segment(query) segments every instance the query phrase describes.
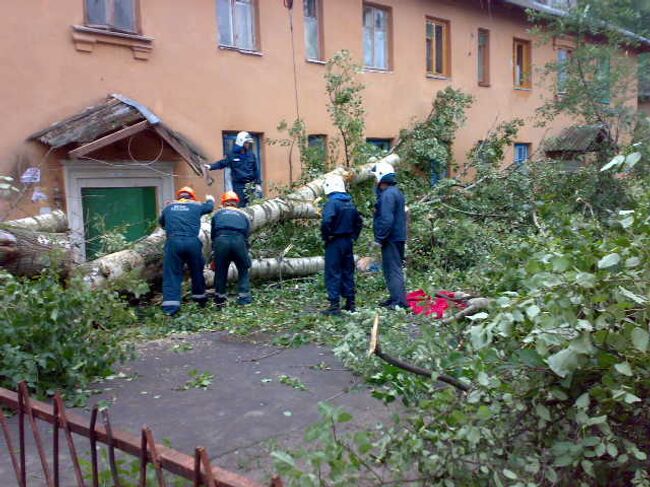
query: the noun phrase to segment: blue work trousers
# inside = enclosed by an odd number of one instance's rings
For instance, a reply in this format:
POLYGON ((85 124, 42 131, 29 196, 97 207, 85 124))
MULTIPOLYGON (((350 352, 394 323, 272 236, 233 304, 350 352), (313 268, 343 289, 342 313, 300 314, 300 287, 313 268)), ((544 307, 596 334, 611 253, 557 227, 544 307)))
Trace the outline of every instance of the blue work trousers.
POLYGON ((233 190, 238 196, 240 200, 237 206, 241 208, 248 206, 249 201, 246 193, 245 188, 248 183, 232 182, 233 190))
POLYGON ((245 237, 238 233, 230 233, 217 235, 213 242, 213 255, 216 267, 215 274, 215 297, 218 299, 226 299, 227 282, 228 272, 231 262, 234 262, 238 273, 238 300, 240 304, 248 304, 252 302, 252 298, 250 290, 249 268, 251 264, 248 252, 248 246, 245 237))
POLYGON ((181 301, 181 290, 184 274, 184 265, 187 264, 190 270, 192 285, 192 299, 197 302, 202 303, 206 302, 205 283, 203 272, 204 268, 204 259, 202 253, 202 244, 198 237, 168 237, 165 244, 163 268, 163 297, 162 308, 165 313, 173 314, 180 309, 181 301))
POLYGON ((405 248, 405 242, 395 242, 387 241, 382 244, 381 252, 382 256, 382 267, 385 281, 390 297, 389 306, 400 306, 407 307, 405 284, 403 269, 405 248))
POLYGON ((338 302, 341 296, 345 298, 355 298, 355 283, 354 279, 355 267, 353 248, 353 239, 350 237, 338 237, 326 243, 325 254, 325 284, 327 291, 329 302, 338 302))

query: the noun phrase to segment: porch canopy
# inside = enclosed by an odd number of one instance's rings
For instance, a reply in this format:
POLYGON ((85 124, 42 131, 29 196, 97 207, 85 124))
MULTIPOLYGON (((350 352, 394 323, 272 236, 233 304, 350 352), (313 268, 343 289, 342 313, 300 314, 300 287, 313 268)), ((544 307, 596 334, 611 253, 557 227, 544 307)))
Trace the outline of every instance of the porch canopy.
POLYGON ((202 165, 208 162, 204 154, 187 138, 165 125, 160 118, 143 105, 138 102, 120 94, 112 94, 101 104, 88 108, 77 114, 65 119, 29 136, 27 140, 38 140, 54 149, 70 146, 68 153, 72 159, 82 158, 88 154, 148 129, 155 131, 191 168, 195 174, 202 175, 202 165))

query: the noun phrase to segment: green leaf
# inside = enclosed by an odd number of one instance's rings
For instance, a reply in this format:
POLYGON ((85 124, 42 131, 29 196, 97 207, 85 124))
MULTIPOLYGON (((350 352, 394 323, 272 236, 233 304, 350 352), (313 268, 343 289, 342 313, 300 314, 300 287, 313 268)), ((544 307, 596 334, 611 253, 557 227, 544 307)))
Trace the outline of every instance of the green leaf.
POLYGON ((527 315, 530 320, 532 320, 539 314, 541 310, 540 309, 537 305, 532 305, 528 307, 527 306, 526 313, 527 315))
POLYGON ((596 282, 596 278, 594 274, 583 272, 578 272, 575 278, 575 282, 580 286, 584 288, 590 288, 594 287, 596 282))
POLYGON ((626 393, 624 396, 624 400, 627 404, 631 404, 642 401, 641 400, 641 399, 635 395, 630 393, 626 393))
POLYGON ((627 376, 632 376, 633 374, 631 367, 629 363, 630 362, 625 361, 614 365, 614 368, 621 374, 627 376))
POLYGON ((600 172, 603 172, 608 170, 612 168, 617 168, 626 160, 625 156, 619 154, 602 167, 601 166, 600 172))
POLYGON ((642 157, 640 152, 633 152, 635 153, 628 154, 625 158, 625 165, 627 169, 631 169, 640 161, 641 157, 642 157))
POLYGON ((611 443, 608 443, 606 447, 606 450, 609 455, 614 458, 616 458, 618 455, 618 449, 615 444, 611 443))
POLYGON ((638 304, 645 304, 647 301, 645 297, 636 294, 620 286, 618 288, 621 293, 622 294, 626 297, 630 299, 638 304))
POLYGON ((576 407, 583 409, 585 409, 589 406, 590 400, 590 396, 588 392, 586 392, 581 395, 578 398, 575 403, 576 407))
POLYGON ((617 253, 612 253, 605 256, 598 261, 598 269, 605 269, 616 265, 621 261, 621 256, 617 253))
POLYGON ((466 316, 466 318, 472 321, 483 320, 487 318, 489 316, 488 313, 484 312, 480 312, 473 315, 466 316))
POLYGON ((647 352, 650 339, 650 335, 647 330, 637 327, 632 330, 631 335, 631 339, 632 343, 636 349, 643 353, 647 352))
POLYGON ((550 422, 551 420, 550 411, 544 405, 538 404, 535 407, 536 415, 546 421, 550 422))
POLYGON ((295 461, 292 456, 285 452, 279 451, 275 451, 271 452, 271 457, 272 457, 278 461, 289 466, 296 469, 296 465, 295 461))
POLYGON ((563 378, 573 371, 578 365, 576 352, 569 348, 560 351, 548 357, 547 362, 552 371, 559 376, 563 378))
POLYGON ((502 472, 505 477, 512 480, 516 480, 518 478, 517 474, 510 470, 504 468, 502 472))

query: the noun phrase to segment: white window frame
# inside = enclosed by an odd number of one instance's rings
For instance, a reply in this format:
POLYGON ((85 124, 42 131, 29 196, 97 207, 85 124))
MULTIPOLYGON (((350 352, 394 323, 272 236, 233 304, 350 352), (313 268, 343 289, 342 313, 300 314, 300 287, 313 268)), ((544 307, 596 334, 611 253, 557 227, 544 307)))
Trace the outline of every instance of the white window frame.
POLYGON ((370 3, 363 3, 362 10, 362 27, 364 35, 364 67, 371 70, 389 71, 391 67, 391 15, 392 13, 390 8, 370 3), (376 39, 375 18, 375 12, 381 12, 385 17, 386 23, 385 36, 384 57, 386 62, 384 66, 379 66, 375 57, 375 43, 376 39), (366 9, 371 10, 373 22, 370 28, 371 32, 371 44, 372 42, 371 53, 372 59, 370 64, 366 64, 366 53, 365 39, 367 27, 365 23, 366 9))
POLYGON ((257 0, 216 0, 215 4, 216 8, 217 22, 217 41, 219 46, 249 52, 259 52, 259 39, 257 26, 258 8, 257 0), (249 19, 251 31, 252 46, 243 46, 240 41, 237 29, 237 4, 250 5, 250 19, 249 19), (229 14, 228 19, 230 40, 224 40, 225 33, 219 29, 220 17, 219 19, 220 4, 227 4, 229 14))
POLYGON ((305 47, 305 56, 308 61, 323 61, 322 19, 322 0, 303 0, 304 35, 305 47), (308 27, 308 23, 314 23, 316 30, 316 45, 317 55, 314 57, 309 55, 310 48, 309 50, 310 41, 308 27), (315 17, 308 17, 307 12, 306 3, 310 1, 314 2, 314 7, 315 17))
POLYGON ((75 260, 81 262, 85 261, 85 237, 82 198, 82 189, 87 187, 98 188, 155 187, 158 213, 164 208, 165 203, 174 200, 174 187, 173 174, 174 162, 155 162, 156 171, 140 165, 135 165, 130 161, 115 161, 105 164, 97 162, 72 160, 62 161, 64 175, 67 213, 71 234, 72 250, 75 260))

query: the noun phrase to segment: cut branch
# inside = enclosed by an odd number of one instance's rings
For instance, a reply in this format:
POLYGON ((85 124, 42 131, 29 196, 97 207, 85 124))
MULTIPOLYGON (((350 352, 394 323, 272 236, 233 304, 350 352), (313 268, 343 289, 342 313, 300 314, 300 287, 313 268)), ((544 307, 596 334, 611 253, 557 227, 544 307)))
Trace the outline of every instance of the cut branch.
POLYGON ((384 353, 381 349, 379 337, 379 315, 376 315, 372 329, 368 356, 376 355, 384 361, 401 369, 422 376, 443 382, 453 386, 465 392, 469 391, 469 386, 455 378, 444 374, 440 374, 408 363, 384 353))

